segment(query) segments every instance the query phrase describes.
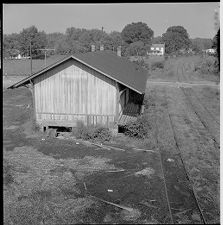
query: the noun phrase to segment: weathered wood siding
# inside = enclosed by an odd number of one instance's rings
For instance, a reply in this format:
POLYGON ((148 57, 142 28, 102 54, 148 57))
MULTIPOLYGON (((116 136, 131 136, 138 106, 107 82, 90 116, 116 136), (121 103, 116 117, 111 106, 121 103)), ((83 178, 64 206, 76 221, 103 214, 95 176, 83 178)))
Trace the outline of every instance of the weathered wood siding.
POLYGON ((55 126, 75 126, 77 121, 80 120, 86 124, 102 124, 110 127, 113 126, 116 114, 116 90, 115 81, 103 75, 72 59, 71 59, 39 76, 34 79, 35 106, 37 123, 55 126))

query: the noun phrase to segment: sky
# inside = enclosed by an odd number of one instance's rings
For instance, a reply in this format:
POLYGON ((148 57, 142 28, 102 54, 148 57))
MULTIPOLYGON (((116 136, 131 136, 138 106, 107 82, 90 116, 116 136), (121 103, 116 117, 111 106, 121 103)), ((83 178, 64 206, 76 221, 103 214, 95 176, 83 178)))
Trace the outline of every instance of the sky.
POLYGON ((178 25, 183 26, 187 31, 191 39, 196 37, 205 38, 213 38, 217 32, 214 25, 214 14, 215 10, 219 10, 220 2, 204 2, 202 3, 140 3, 92 4, 9 4, 3 4, 3 34, 18 33, 24 28, 34 25, 38 28, 39 31, 45 31, 46 33, 59 32, 65 33, 67 27, 71 27, 91 29, 95 28, 100 29, 103 27, 105 32, 117 31, 121 32, 126 25, 135 22, 145 22, 154 32, 154 36, 160 36, 165 33, 168 27, 178 25))

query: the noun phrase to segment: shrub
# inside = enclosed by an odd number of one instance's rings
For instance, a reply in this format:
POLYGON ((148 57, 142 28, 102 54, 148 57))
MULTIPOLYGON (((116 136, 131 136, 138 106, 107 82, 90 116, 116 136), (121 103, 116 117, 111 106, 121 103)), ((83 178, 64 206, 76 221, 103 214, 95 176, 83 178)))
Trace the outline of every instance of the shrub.
POLYGON ((13 175, 13 169, 12 165, 10 165, 8 161, 4 159, 3 162, 3 183, 6 185, 10 184, 14 182, 13 175))
POLYGON ((208 74, 215 74, 219 72, 218 61, 215 57, 211 56, 209 56, 202 59, 202 60, 195 65, 195 71, 197 71, 201 73, 208 74))
POLYGON ((108 141, 110 140, 112 136, 111 133, 108 128, 103 127, 101 126, 97 127, 95 127, 94 130, 93 134, 94 134, 93 138, 100 141, 108 141))
POLYGON ((32 130, 35 132, 39 132, 40 131, 40 127, 36 122, 32 121, 32 130))
POLYGON ((158 62, 153 62, 151 66, 151 69, 154 70, 158 68, 159 69, 163 69, 164 67, 164 62, 162 61, 158 62))
POLYGON ((148 132, 151 128, 150 123, 149 125, 148 119, 145 114, 141 116, 139 116, 136 121, 132 121, 127 123, 124 127, 124 134, 131 137, 141 138, 143 139, 147 137, 148 136, 148 132))
POLYGON ((82 122, 78 122, 76 127, 72 129, 72 132, 75 137, 78 138, 86 140, 98 141, 102 142, 106 141, 110 141, 112 137, 112 135, 109 129, 105 127, 101 126, 85 126, 82 122))

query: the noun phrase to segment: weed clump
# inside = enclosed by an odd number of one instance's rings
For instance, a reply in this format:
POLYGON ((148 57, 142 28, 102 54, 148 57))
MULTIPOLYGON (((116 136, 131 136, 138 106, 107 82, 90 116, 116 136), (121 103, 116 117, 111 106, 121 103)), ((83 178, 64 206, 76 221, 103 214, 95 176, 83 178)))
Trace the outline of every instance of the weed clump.
POLYGON ((124 134, 131 137, 135 137, 137 138, 144 139, 148 137, 148 133, 151 128, 150 124, 146 115, 144 115, 137 117, 138 118, 134 121, 131 121, 124 125, 124 134))
POLYGON ((209 56, 204 58, 195 65, 195 71, 198 71, 199 73, 210 74, 218 74, 219 72, 218 60, 214 57, 213 56, 209 56))
POLYGON ((97 141, 101 142, 110 141, 112 137, 112 135, 109 129, 105 127, 101 126, 85 126, 82 122, 78 122, 77 127, 73 128, 72 130, 72 134, 77 138, 79 138, 85 140, 97 141))
POLYGON ((163 69, 164 67, 164 62, 162 61, 158 61, 160 62, 153 62, 151 65, 151 69, 154 70, 159 69, 163 69))

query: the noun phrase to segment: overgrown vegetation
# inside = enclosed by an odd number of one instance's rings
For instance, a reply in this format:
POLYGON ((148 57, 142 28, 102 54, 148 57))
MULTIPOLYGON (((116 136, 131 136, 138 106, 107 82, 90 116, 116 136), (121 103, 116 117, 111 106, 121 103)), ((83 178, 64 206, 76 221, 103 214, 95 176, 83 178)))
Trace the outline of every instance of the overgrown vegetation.
POLYGON ((219 68, 218 62, 217 58, 212 56, 207 56, 209 57, 206 57, 201 60, 196 64, 195 65, 195 71, 197 71, 201 73, 208 74, 218 74, 219 72, 218 68, 219 68))
POLYGON ((215 50, 216 48, 216 56, 218 60, 218 69, 220 72, 220 29, 218 29, 218 31, 213 40, 213 46, 212 46, 215 50))
POLYGON ((76 127, 72 129, 72 132, 75 137, 78 138, 86 140, 96 141, 101 142, 110 141, 112 137, 111 131, 107 128, 102 126, 85 126, 82 122, 78 122, 76 127))
POLYGON ((94 218, 89 215, 96 212, 101 203, 96 203, 82 192, 82 187, 78 184, 82 184, 85 177, 97 171, 110 170, 115 168, 113 164, 109 164, 110 159, 105 158, 88 156, 78 159, 70 159, 58 160, 50 156, 45 155, 31 147, 25 146, 20 148, 16 148, 12 151, 4 151, 3 171, 4 183, 4 224, 20 225, 55 224, 65 224, 94 223, 96 222, 94 218))
POLYGON ((148 137, 148 133, 151 128, 150 124, 146 115, 141 115, 134 121, 128 122, 124 127, 124 134, 128 136, 137 138, 144 139, 148 137))
POLYGON ((157 62, 153 62, 151 65, 151 69, 154 70, 158 68, 159 69, 163 69, 164 67, 164 61, 161 61, 157 62))

